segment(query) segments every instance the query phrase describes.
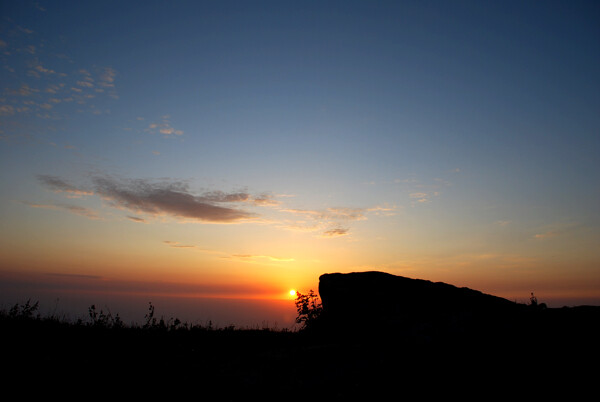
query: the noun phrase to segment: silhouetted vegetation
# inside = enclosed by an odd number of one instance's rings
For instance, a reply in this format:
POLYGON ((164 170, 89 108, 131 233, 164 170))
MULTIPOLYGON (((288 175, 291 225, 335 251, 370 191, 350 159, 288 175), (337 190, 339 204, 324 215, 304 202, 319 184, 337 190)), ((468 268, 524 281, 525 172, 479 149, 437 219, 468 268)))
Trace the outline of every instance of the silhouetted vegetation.
POLYGON ((315 294, 312 288, 306 295, 299 292, 296 293, 296 298, 295 303, 297 311, 296 323, 302 324, 302 329, 307 329, 315 327, 322 313, 322 304, 319 297, 315 294))
MULTIPOLYGON (((39 303, 25 302, 0 311, 0 328, 3 362, 11 370, 4 378, 7 384, 25 389, 33 382, 46 393, 69 386, 93 387, 94 392, 114 396, 113 383, 130 390, 134 397, 157 396, 163 389, 168 397, 197 394, 207 399, 225 400, 266 399, 306 400, 306 395, 315 395, 318 400, 362 399, 373 400, 388 396, 389 391, 429 389, 433 384, 442 391, 463 383, 490 386, 496 393, 515 386, 521 396, 533 384, 537 393, 543 381, 552 381, 553 385, 587 379, 588 372, 580 359, 594 361, 599 355, 597 340, 600 335, 600 308, 590 306, 556 309, 542 307, 532 293, 529 302, 509 314, 476 316, 472 314, 413 317, 402 326, 389 326, 376 315, 360 308, 365 301, 350 297, 344 300, 351 317, 342 330, 330 331, 321 297, 311 290, 306 294, 297 293, 295 302, 300 330, 258 328, 215 327, 210 320, 205 324, 193 324, 158 315, 155 306, 150 302, 142 324, 125 324, 119 315, 93 305, 88 308, 86 318, 73 321, 39 314, 39 303), (541 368, 538 373, 522 372, 531 362, 541 368)), ((578 383, 578 389, 585 389, 585 384, 578 383)))
POLYGON ((529 305, 530 308, 539 309, 543 309, 547 308, 547 305, 544 303, 538 303, 537 297, 535 296, 533 292, 531 292, 530 300, 529 305))
POLYGON ((38 310, 39 302, 34 302, 36 303, 32 304, 30 299, 23 304, 16 303, 9 311, 8 313, 0 312, 1 314, 6 315, 10 318, 17 319, 31 319, 34 313, 38 310))
POLYGON ((124 324, 118 314, 114 318, 110 312, 105 313, 101 309, 98 313, 94 304, 88 308, 88 312, 90 320, 91 320, 90 324, 95 327, 114 328, 123 328, 124 324))

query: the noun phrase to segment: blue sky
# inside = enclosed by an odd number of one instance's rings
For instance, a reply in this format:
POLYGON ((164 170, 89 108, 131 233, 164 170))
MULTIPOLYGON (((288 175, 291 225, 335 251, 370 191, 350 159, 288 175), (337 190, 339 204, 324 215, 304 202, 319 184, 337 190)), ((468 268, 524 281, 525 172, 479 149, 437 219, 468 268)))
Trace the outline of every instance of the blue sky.
MULTIPOLYGON (((91 274, 105 278, 146 277, 143 269, 117 272, 92 262, 63 257, 49 268, 43 261, 53 261, 52 249, 69 256, 81 244, 103 244, 102 252, 109 261, 126 257, 142 266, 176 244, 231 256, 254 256, 252 268, 242 272, 200 252, 184 258, 197 281, 250 282, 269 277, 285 286, 308 287, 324 272, 374 269, 468 286, 510 297, 534 288, 551 297, 600 299, 599 241, 600 115, 600 6, 592 1, 567 1, 247 2, 112 2, 22 2, 2 2, 0 30, 0 112, 0 215, 5 223, 0 235, 4 242, 2 269, 82 275, 91 274), (114 243, 113 232, 128 233, 136 244, 114 243), (292 268, 263 266, 285 261, 296 261, 292 268)), ((156 265, 153 279, 174 280, 172 271, 156 265)), ((176 280, 190 281, 183 273, 176 280)))

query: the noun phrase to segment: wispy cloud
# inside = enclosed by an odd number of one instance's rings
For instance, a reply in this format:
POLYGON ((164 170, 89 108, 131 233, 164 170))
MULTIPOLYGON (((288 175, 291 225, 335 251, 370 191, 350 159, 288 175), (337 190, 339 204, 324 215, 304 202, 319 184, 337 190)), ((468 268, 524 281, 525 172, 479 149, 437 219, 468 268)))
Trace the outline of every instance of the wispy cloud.
POLYGON ((373 213, 380 215, 384 215, 388 216, 393 215, 395 208, 382 206, 370 208, 331 207, 321 210, 293 209, 289 208, 279 210, 302 218, 294 221, 283 221, 284 228, 296 231, 321 232, 321 237, 335 237, 347 235, 351 232, 348 226, 351 222, 367 220, 367 213, 373 213))
POLYGON ((171 248, 182 249, 186 249, 213 255, 221 259, 234 260, 247 263, 283 263, 296 261, 294 258, 269 255, 265 254, 247 254, 240 253, 232 254, 222 251, 213 250, 202 248, 196 245, 190 244, 183 244, 177 241, 166 240, 162 242, 171 248))
POLYGON ((213 191, 211 192, 207 192, 202 195, 203 200, 211 202, 216 202, 220 203, 225 202, 248 202, 251 198, 250 194, 243 192, 238 192, 228 193, 221 191, 213 191))
POLYGON ((385 216, 392 216, 396 215, 396 211, 398 210, 398 206, 379 205, 378 206, 372 207, 367 209, 367 212, 372 212, 376 214, 376 215, 385 216))
POLYGON ((100 73, 100 85, 110 88, 114 88, 115 84, 114 84, 117 73, 116 70, 110 67, 103 67, 100 73))
MULTIPOLYGON (((87 110, 95 114, 106 113, 108 109, 101 110, 89 101, 97 97, 104 96, 117 99, 116 85, 117 71, 111 67, 97 66, 90 68, 76 68, 74 72, 68 74, 59 70, 64 64, 64 59, 71 59, 63 54, 56 54, 50 49, 56 49, 56 44, 44 42, 30 43, 37 36, 25 35, 33 32, 15 25, 8 35, 0 43, 0 49, 3 55, 2 64, 7 84, 0 98, 0 106, 12 105, 14 114, 24 114, 43 119, 61 119, 73 113, 80 113, 87 110), (69 102, 77 103, 78 108, 68 107, 69 102), (87 109, 81 109, 81 105, 87 105, 87 109)), ((2 115, 7 115, 5 109, 2 115)))
POLYGON ((534 238, 537 239, 546 239, 558 236, 559 234, 558 232, 554 231, 548 231, 548 232, 537 234, 534 235, 534 238))
POLYGON ((362 208, 333 207, 327 209, 329 218, 335 220, 347 220, 351 221, 360 220, 366 220, 365 212, 366 210, 362 208))
MULTIPOLYGON (((171 125, 170 116, 166 115, 162 117, 159 123, 154 122, 148 125, 145 131, 154 134, 159 133, 163 135, 168 137, 173 135, 180 136, 184 134, 183 130, 176 129, 171 125)), ((143 121, 143 119, 139 121, 143 121)))
POLYGON ((331 207, 324 210, 287 209, 283 209, 281 211, 304 216, 308 218, 331 221, 332 220, 348 220, 352 221, 357 220, 366 220, 365 213, 366 209, 359 208, 335 207, 331 207))
POLYGON ((71 205, 62 205, 61 207, 72 213, 79 215, 84 216, 91 219, 99 219, 98 215, 94 210, 87 208, 79 206, 71 205))
POLYGON ((330 229, 325 231, 322 236, 325 237, 335 237, 347 235, 349 234, 349 229, 345 228, 333 228, 335 229, 330 229))
POLYGON ((537 233, 533 235, 533 238, 541 241, 553 238, 559 237, 562 239, 572 237, 575 233, 580 232, 584 229, 585 225, 583 225, 578 222, 573 221, 573 222, 564 221, 562 222, 556 222, 551 224, 545 225, 541 227, 536 230, 537 233))
MULTIPOLYGON (((436 178, 427 181, 423 181, 415 177, 410 177, 403 179, 398 179, 394 180, 394 184, 405 189, 411 202, 412 207, 421 204, 426 204, 432 201, 435 197, 439 197, 444 189, 453 186, 451 182, 442 178, 436 178)), ((450 173, 455 174, 460 171, 455 169, 450 173)))
POLYGON ((38 180, 46 187, 58 193, 63 193, 68 197, 78 197, 94 195, 102 198, 107 206, 131 212, 125 218, 137 223, 148 223, 148 218, 169 217, 185 222, 216 223, 234 223, 253 222, 257 224, 265 224, 289 230, 319 233, 321 237, 333 238, 350 234, 350 223, 367 220, 369 214, 386 217, 394 215, 397 208, 383 204, 369 208, 331 207, 319 210, 284 208, 279 196, 264 192, 257 195, 244 190, 227 192, 219 190, 207 191, 197 193, 191 190, 187 182, 178 180, 168 179, 159 180, 119 178, 108 175, 100 175, 93 177, 89 189, 74 185, 62 178, 50 175, 38 175, 38 180), (266 208, 272 208, 271 216, 261 216, 252 208, 266 208), (281 219, 282 214, 287 217, 281 219))
POLYGON ((141 179, 133 180, 118 180, 111 177, 96 177, 94 181, 95 191, 114 207, 126 209, 136 212, 140 212, 155 216, 164 215, 190 219, 197 221, 216 223, 230 223, 239 222, 255 218, 256 214, 226 205, 228 203, 239 201, 240 195, 236 193, 230 194, 225 193, 201 195, 193 194, 185 183, 176 181, 156 182, 141 179))
POLYGON ((159 180, 116 178, 108 175, 98 175, 91 178, 91 183, 85 187, 73 184, 67 180, 54 175, 41 174, 36 177, 43 186, 56 193, 62 193, 69 198, 78 198, 95 195, 103 199, 108 206, 133 212, 125 218, 135 222, 147 222, 147 217, 173 217, 181 220, 210 223, 237 223, 251 221, 258 223, 266 223, 267 221, 259 219, 259 215, 255 212, 247 210, 251 207, 272 207, 277 206, 281 203, 272 195, 264 192, 254 195, 246 191, 232 191, 228 192, 217 190, 194 193, 186 182, 178 180, 168 179, 159 180))
POLYGON ((423 192, 415 192, 409 194, 409 197, 413 200, 418 203, 426 203, 430 201, 431 195, 427 193, 423 192))
POLYGON ((281 205, 281 201, 274 199, 273 195, 268 194, 264 193, 263 194, 256 196, 252 199, 252 202, 256 205, 268 207, 275 207, 281 205))
POLYGON ((93 195, 93 191, 84 190, 76 187, 56 176, 48 175, 38 175, 37 177, 40 182, 45 186, 51 190, 57 193, 61 193, 62 192, 67 193, 67 197, 74 198, 80 198, 80 197, 93 195))
POLYGON ((177 248, 190 248, 188 249, 198 248, 194 245, 183 245, 178 242, 174 241, 169 241, 167 240, 162 242, 166 244, 170 247, 177 248))
POLYGON ((25 202, 25 204, 33 208, 38 208, 54 210, 63 210, 82 216, 95 220, 100 219, 100 218, 96 211, 91 209, 79 206, 66 204, 41 204, 29 203, 25 202))
POLYGON ((9 105, 0 105, 0 116, 5 116, 14 115, 16 110, 13 106, 9 105))
POLYGON ((262 260, 265 260, 273 262, 291 262, 295 261, 294 258, 285 258, 266 255, 241 254, 234 254, 226 258, 230 258, 247 262, 254 262, 262 260))

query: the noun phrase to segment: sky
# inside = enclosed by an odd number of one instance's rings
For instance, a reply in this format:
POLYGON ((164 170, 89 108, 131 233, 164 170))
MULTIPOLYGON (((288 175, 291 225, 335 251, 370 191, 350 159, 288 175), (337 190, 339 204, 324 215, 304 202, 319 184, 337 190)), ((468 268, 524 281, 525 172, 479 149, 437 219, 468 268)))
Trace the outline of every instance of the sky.
POLYGON ((321 273, 381 270, 397 275, 462 286, 525 303, 532 292, 550 306, 600 304, 600 3, 593 1, 107 1, 0 1, 0 294, 3 307, 30 299, 43 301, 46 310, 85 315, 89 303, 141 321, 149 301, 156 305, 156 313, 225 324, 292 326, 296 311, 289 290, 317 290, 321 273))

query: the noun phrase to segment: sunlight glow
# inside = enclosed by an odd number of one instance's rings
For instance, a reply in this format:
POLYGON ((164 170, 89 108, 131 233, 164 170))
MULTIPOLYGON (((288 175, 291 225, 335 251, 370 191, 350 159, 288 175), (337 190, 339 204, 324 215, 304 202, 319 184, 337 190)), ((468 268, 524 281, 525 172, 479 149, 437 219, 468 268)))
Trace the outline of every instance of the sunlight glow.
POLYGON ((296 290, 292 289, 289 291, 289 295, 293 297, 296 296, 296 290))

